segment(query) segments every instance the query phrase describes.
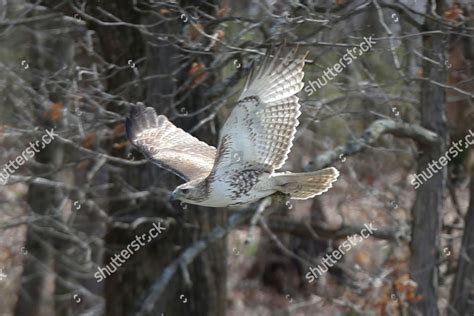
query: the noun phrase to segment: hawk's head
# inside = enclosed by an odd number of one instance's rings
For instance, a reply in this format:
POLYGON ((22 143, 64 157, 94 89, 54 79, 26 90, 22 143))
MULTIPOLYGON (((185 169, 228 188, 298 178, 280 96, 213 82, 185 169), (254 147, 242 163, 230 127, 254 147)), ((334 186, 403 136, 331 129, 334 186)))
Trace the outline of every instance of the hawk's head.
POLYGON ((191 183, 193 182, 188 182, 177 187, 171 194, 171 199, 174 200, 179 200, 183 202, 187 202, 193 204, 193 202, 202 198, 202 192, 199 187, 198 185, 191 183))

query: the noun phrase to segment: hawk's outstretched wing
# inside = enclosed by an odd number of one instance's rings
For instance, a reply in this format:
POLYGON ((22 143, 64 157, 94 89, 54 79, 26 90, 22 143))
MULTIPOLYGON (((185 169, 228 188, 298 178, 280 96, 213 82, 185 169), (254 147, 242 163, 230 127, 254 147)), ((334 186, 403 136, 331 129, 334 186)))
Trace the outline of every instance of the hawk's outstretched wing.
POLYGON ((213 166, 217 149, 201 141, 172 124, 165 116, 161 115, 158 116, 153 108, 141 106, 133 106, 126 121, 126 126, 127 136, 130 142, 136 147, 148 158, 157 165, 174 173, 188 181, 208 176, 213 166))
POLYGON ((251 74, 237 104, 232 111, 221 131, 218 149, 218 155, 214 169, 221 168, 236 162, 251 162, 260 166, 270 173, 279 168, 284 164, 290 151, 298 123, 300 105, 295 94, 299 92, 303 86, 302 80, 303 76, 304 59, 307 55, 296 58, 296 50, 292 51, 282 58, 280 49, 276 54, 267 53, 264 62, 257 72, 251 74))

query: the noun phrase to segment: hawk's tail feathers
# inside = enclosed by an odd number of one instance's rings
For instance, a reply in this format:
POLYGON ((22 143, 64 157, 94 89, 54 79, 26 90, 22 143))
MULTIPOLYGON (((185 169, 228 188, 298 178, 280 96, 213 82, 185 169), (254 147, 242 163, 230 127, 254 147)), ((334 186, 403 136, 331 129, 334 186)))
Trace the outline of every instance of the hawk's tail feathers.
POLYGON ((331 167, 314 172, 296 173, 278 173, 273 176, 278 190, 285 194, 289 194, 291 199, 299 199, 301 200, 308 199, 321 194, 327 191, 332 187, 332 183, 336 181, 339 175, 339 171, 335 168, 331 167))

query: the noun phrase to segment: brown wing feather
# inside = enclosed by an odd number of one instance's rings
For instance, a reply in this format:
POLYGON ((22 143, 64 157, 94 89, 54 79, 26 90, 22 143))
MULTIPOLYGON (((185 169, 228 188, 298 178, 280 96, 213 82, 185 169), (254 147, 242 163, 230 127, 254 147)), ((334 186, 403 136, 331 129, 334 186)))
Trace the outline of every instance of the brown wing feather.
POLYGON ((217 149, 201 141, 172 124, 165 116, 161 115, 158 116, 152 107, 135 106, 130 110, 130 115, 126 121, 127 136, 130 142, 142 152, 146 157, 159 166, 176 174, 186 180, 190 181, 208 176, 213 166, 217 149))

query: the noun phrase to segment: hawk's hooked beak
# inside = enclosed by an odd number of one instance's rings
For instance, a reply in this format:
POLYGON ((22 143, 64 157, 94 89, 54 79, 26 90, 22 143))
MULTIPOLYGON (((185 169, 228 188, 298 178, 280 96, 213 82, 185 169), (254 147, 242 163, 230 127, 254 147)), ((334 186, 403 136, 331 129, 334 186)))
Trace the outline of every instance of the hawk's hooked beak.
POLYGON ((174 201, 178 200, 177 196, 176 191, 173 191, 169 196, 169 201, 174 201))

